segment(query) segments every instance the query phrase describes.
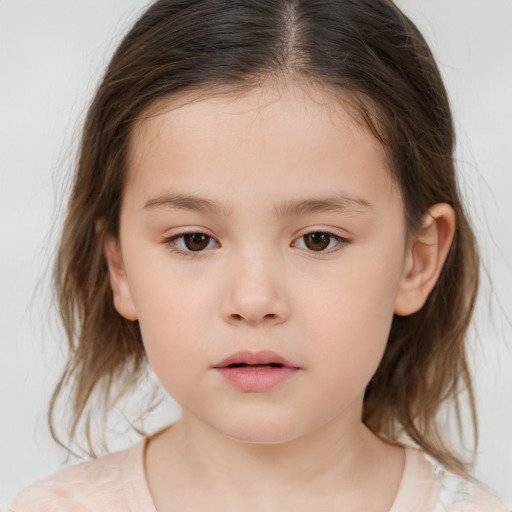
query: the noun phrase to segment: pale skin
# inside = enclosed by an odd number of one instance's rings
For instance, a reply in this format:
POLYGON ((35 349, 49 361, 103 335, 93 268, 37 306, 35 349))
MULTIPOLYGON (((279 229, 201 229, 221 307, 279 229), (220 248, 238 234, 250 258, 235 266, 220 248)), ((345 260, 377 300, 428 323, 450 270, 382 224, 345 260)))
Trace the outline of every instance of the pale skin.
POLYGON ((238 96, 218 95, 176 107, 172 99, 162 103, 160 113, 140 123, 134 130, 129 155, 129 171, 122 202, 119 239, 108 238, 105 248, 116 310, 125 318, 139 321, 148 360, 163 386, 183 407, 182 419, 150 440, 146 453, 146 478, 158 512, 201 510, 271 512, 275 510, 385 512, 391 507, 403 474, 403 449, 377 438, 361 422, 364 389, 379 365, 394 314, 409 315, 421 308, 437 280, 450 246, 455 224, 453 209, 446 204, 434 204, 423 218, 423 227, 413 237, 406 229, 403 202, 379 143, 333 100, 318 92, 292 86, 265 87, 238 96), (253 351, 272 350, 301 367, 293 377, 267 392, 241 392, 225 382, 214 368, 215 363, 241 349, 253 351), (204 245, 188 245, 183 233, 203 234, 204 245), (311 232, 327 244, 311 245, 311 232))

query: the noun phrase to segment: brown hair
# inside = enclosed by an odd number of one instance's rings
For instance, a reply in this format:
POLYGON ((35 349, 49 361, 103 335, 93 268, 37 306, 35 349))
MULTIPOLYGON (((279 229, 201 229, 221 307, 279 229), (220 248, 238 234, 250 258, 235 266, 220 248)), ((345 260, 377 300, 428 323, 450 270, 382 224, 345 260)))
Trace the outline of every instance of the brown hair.
POLYGON ((105 235, 117 234, 129 136, 134 125, 161 98, 193 91, 214 95, 218 90, 245 91, 270 80, 297 80, 319 86, 349 100, 359 118, 387 149, 393 174, 403 193, 409 231, 415 231, 429 206, 446 201, 456 212, 455 238, 438 282, 421 311, 406 317, 395 316, 384 357, 365 394, 363 420, 373 432, 393 441, 404 434, 453 471, 463 472, 466 467, 445 440, 439 417, 442 404, 449 402, 459 411, 460 392, 467 392, 476 440, 476 412, 465 347, 465 336, 474 306, 478 282, 478 254, 474 237, 459 197, 453 161, 454 131, 446 91, 431 52, 415 25, 389 0, 159 0, 144 13, 122 41, 112 59, 90 107, 84 128, 77 169, 56 263, 54 277, 60 311, 69 342, 69 360, 50 404, 50 426, 56 440, 55 417, 57 399, 69 388, 72 406, 71 441, 82 422, 89 429, 92 413, 87 407, 93 393, 101 394, 107 411, 115 399, 132 389, 146 363, 138 323, 123 319, 114 309, 103 248, 105 235), (112 400, 112 388, 120 390, 112 400))

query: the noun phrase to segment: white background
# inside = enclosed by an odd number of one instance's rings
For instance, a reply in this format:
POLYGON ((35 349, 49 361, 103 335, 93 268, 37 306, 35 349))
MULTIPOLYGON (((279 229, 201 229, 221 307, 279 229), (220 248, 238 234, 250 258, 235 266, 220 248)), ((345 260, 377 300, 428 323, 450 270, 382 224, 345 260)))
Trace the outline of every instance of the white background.
MULTIPOLYGON (((52 320, 48 275, 57 225, 61 216, 66 191, 65 180, 71 166, 79 127, 85 108, 115 43, 147 2, 132 0, 0 0, 0 397, 0 504, 5 503, 18 489, 59 468, 64 453, 53 444, 46 429, 45 408, 60 367, 59 333, 52 320)), ((512 0, 402 0, 398 3, 417 23, 432 46, 450 92, 459 137, 458 156, 462 185, 481 240, 484 262, 495 289, 492 293, 484 272, 484 281, 471 356, 475 371, 480 416, 481 442, 475 474, 512 503, 512 252, 512 0)))

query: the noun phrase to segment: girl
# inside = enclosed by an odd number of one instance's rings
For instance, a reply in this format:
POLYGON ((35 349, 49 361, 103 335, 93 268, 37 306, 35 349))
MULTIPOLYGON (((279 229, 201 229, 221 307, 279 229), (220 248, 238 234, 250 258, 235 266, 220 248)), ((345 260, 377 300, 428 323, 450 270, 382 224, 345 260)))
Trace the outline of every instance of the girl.
POLYGON ((13 511, 77 510, 114 511, 248 510, 457 511, 508 511, 491 490, 469 479, 465 466, 443 436, 439 412, 445 402, 457 403, 463 390, 475 415, 464 341, 475 300, 478 277, 478 257, 474 237, 460 202, 453 167, 453 129, 446 93, 430 51, 414 25, 389 0, 222 0, 196 1, 159 0, 137 22, 117 49, 94 99, 85 124, 78 166, 56 264, 55 280, 61 313, 70 343, 69 362, 52 400, 51 413, 68 387, 72 401, 72 437, 82 422, 89 431, 92 400, 111 409, 117 398, 136 386, 147 361, 167 392, 182 405, 179 421, 126 450, 65 470, 24 490, 10 504, 13 511))

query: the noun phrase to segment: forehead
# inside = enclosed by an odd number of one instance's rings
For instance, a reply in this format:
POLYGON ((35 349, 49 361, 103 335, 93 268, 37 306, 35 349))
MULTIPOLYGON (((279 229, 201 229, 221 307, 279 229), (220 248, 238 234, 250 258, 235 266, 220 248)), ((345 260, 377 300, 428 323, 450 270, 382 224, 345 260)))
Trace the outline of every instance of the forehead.
MULTIPOLYGON (((335 91, 318 84, 311 84, 305 81, 285 81, 277 79, 273 82, 269 81, 261 86, 250 88, 224 86, 186 90, 172 95, 159 98, 151 103, 143 112, 131 130, 130 145, 130 156, 136 151, 142 150, 137 143, 143 138, 147 129, 152 130, 172 119, 177 124, 208 116, 217 119, 223 116, 241 117, 243 113, 259 117, 281 115, 286 111, 302 124, 310 124, 315 119, 327 128, 350 124, 355 131, 369 131, 361 113, 362 109, 375 114, 376 108, 371 101, 339 89, 335 91)), ((374 146, 386 160, 386 152, 380 143, 374 146)))
POLYGON ((389 192, 394 186, 388 166, 386 153, 380 143, 355 119, 352 104, 321 89, 299 85, 283 87, 266 86, 239 93, 202 91, 159 100, 134 127, 130 138, 127 186, 144 183, 149 186, 157 183, 146 174, 162 175, 165 169, 169 177, 168 187, 172 187, 172 178, 179 182, 200 186, 198 182, 215 178, 230 184, 233 178, 243 175, 250 181, 269 179, 275 184, 286 179, 292 187, 299 180, 311 181, 321 176, 316 171, 337 166, 356 169, 364 162, 367 167, 374 168, 380 184, 389 192))

